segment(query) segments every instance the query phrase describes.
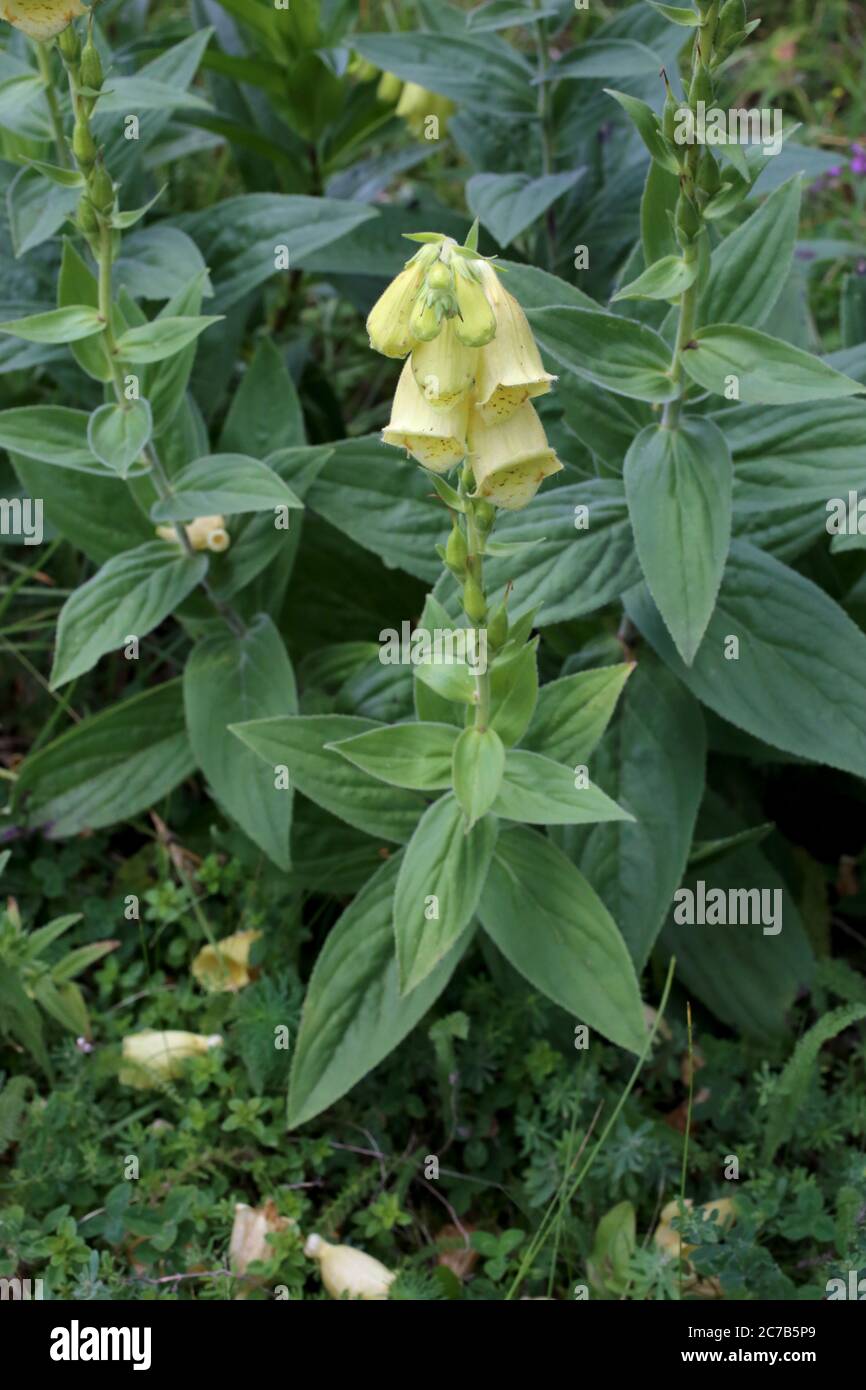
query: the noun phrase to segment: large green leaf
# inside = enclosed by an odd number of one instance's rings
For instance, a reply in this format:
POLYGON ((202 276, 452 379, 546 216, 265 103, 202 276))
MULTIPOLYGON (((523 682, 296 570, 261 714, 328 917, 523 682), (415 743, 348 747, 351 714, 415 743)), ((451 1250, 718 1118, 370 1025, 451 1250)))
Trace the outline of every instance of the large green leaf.
POLYGON ((263 338, 233 397, 220 439, 219 448, 221 453, 235 453, 263 459, 279 450, 305 445, 303 413, 296 389, 279 351, 270 338, 263 338))
POLYGON ((201 516, 267 511, 272 513, 277 508, 302 509, 302 502, 270 466, 255 459, 233 454, 220 454, 203 457, 192 462, 173 477, 171 495, 154 503, 150 514, 155 522, 189 521, 201 516))
POLYGON ((20 807, 29 825, 41 827, 50 838, 65 837, 126 821, 162 799, 194 770, 195 763, 185 730, 181 682, 175 679, 122 701, 82 721, 25 760, 15 786, 16 813, 20 807))
POLYGON ((522 747, 571 766, 585 763, 605 731, 627 679, 634 668, 633 664, 622 664, 577 672, 541 686, 531 724, 522 740, 522 747))
POLYGON ((48 463, 56 467, 94 473, 105 477, 106 469, 93 454, 87 439, 89 418, 88 412, 61 406, 42 405, 17 407, 0 412, 0 447, 26 458, 48 463))
POLYGON ((293 786, 325 810, 370 835, 392 841, 402 842, 410 838, 425 807, 423 797, 411 791, 389 787, 353 765, 327 746, 379 727, 374 721, 348 715, 311 715, 273 718, 232 725, 230 730, 274 768, 286 765, 293 786))
POLYGON ((592 783, 582 784, 572 769, 539 754, 519 749, 512 749, 507 751, 502 786, 492 806, 493 813, 505 819, 533 824, 584 824, 597 822, 631 820, 631 816, 592 783))
POLYGON ((62 608, 58 622, 55 656, 51 679, 53 689, 87 671, 107 652, 119 649, 129 637, 142 638, 174 611, 206 574, 208 561, 205 554, 186 554, 175 545, 157 539, 112 558, 86 583, 73 592, 62 608))
POLYGON ((618 716, 592 757, 592 772, 634 817, 632 822, 605 823, 589 827, 565 826, 551 830, 551 837, 563 848, 594 885, 622 931, 638 970, 643 968, 661 928, 686 864, 704 786, 706 739, 700 705, 649 652, 642 656, 624 691, 618 716))
POLYGON ((647 584, 684 661, 690 665, 712 614, 730 543, 733 469, 724 434, 711 420, 694 417, 682 419, 675 429, 650 425, 637 436, 625 458, 624 481, 637 552, 647 584))
POLYGON ((207 778, 217 800, 251 838, 280 868, 288 869, 292 790, 276 787, 273 773, 249 747, 229 734, 228 725, 294 713, 298 705, 293 672, 279 633, 268 615, 259 614, 242 636, 226 631, 205 637, 192 651, 184 671, 184 699, 189 736, 196 760, 207 778))
POLYGON ((556 846, 535 830, 516 828, 500 833, 479 906, 479 915, 485 930, 517 971, 565 1010, 620 1046, 639 1053, 644 1043, 646 1032, 637 978, 625 944, 611 916, 586 879, 556 846))
POLYGON ((376 728, 330 745, 352 764, 380 780, 395 786, 424 791, 445 789, 451 785, 452 758, 458 731, 454 725, 432 722, 411 722, 376 728))
POLYGON ((734 323, 758 328, 764 322, 781 294, 790 270, 798 228, 802 185, 801 177, 795 176, 780 187, 740 226, 713 251, 709 279, 699 298, 700 321, 704 323, 734 323))
POLYGON ((812 355, 755 329, 728 324, 715 324, 698 330, 682 356, 682 362, 691 378, 705 389, 721 396, 748 404, 799 404, 805 401, 840 398, 863 392, 865 387, 812 355))
POLYGON ((467 832, 463 812, 455 797, 449 793, 432 804, 419 822, 403 856, 394 895, 393 916, 401 991, 407 995, 424 981, 465 930, 477 906, 498 832, 495 819, 486 815, 467 832))
POLYGON ((677 654, 666 629, 644 586, 626 595, 626 608, 633 622, 687 687, 720 716, 774 747, 860 775, 866 775, 866 637, 837 604, 816 585, 772 557, 743 542, 733 542, 716 608, 692 668, 686 667, 677 654), (738 656, 733 656, 731 637, 738 640, 738 656))
POLYGON ((355 34, 352 45, 365 58, 381 69, 435 93, 497 112, 528 116, 534 111, 536 98, 531 82, 532 72, 527 61, 512 47, 495 36, 476 37, 465 32, 456 37, 418 32, 397 34, 355 34), (479 73, 485 74, 483 84, 479 83, 479 73))
POLYGON ((584 171, 579 169, 560 173, 543 175, 534 179, 526 173, 484 173, 475 175, 466 183, 466 198, 471 211, 491 233, 500 247, 508 246, 534 223, 565 193, 577 183, 584 171))
POLYGON ((291 1129, 309 1120, 340 1098, 392 1051, 417 1024, 447 984, 473 933, 470 926, 423 982, 407 996, 400 993, 394 948, 392 902, 401 856, 395 856, 380 867, 332 928, 317 959, 307 990, 293 1057, 287 1120, 291 1129))
POLYGON ((528 317, 544 352, 559 366, 617 394, 644 401, 659 403, 672 398, 677 392, 669 374, 671 353, 663 339, 647 325, 614 314, 571 307, 529 309, 528 317))
MULTIPOLYGON (((100 564, 119 553, 154 539, 154 528, 137 505, 128 486, 99 466, 102 476, 70 467, 56 468, 52 462, 28 458, 14 452, 11 456, 15 471, 23 487, 31 497, 44 499, 44 514, 53 527, 95 563, 100 564)), ((85 412, 68 412, 81 417, 86 440, 87 416, 85 412)))

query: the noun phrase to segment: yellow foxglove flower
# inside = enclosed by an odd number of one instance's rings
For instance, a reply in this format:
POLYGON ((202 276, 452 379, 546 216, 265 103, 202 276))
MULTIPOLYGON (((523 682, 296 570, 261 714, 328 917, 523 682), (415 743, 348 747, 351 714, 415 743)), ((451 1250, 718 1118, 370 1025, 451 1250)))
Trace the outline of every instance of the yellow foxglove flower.
POLYGON ((385 70, 381 75, 377 88, 377 99, 385 104, 392 105, 396 103, 401 94, 403 83, 396 75, 385 70))
POLYGON ((456 109, 454 103, 449 98, 433 93, 413 82, 406 82, 400 95, 395 114, 403 118, 411 131, 418 136, 425 134, 425 122, 429 116, 436 117, 439 123, 439 134, 444 134, 450 117, 456 109))
POLYGON ((417 384, 413 373, 411 361, 406 361, 400 377, 393 402, 391 419, 383 434, 383 443, 406 449, 423 466, 435 472, 445 472, 464 459, 467 452, 466 436, 469 405, 467 396, 450 409, 436 408, 427 400, 417 384))
POLYGON ((330 1244, 315 1232, 308 1237, 304 1249, 306 1255, 318 1261, 323 1282, 328 1293, 336 1300, 343 1297, 371 1301, 387 1300, 389 1287, 396 1276, 380 1262, 364 1252, 348 1246, 330 1244))
POLYGON ((184 1062, 191 1057, 205 1054, 209 1049, 223 1043, 220 1035, 208 1036, 176 1030, 163 1031, 146 1030, 122 1038, 123 1064, 119 1071, 119 1079, 122 1083, 141 1089, 151 1088, 182 1073, 184 1062))
POLYGON ((510 293, 504 289, 495 270, 481 261, 478 266, 482 281, 496 318, 496 334, 481 352, 477 383, 477 399, 482 416, 490 423, 506 420, 528 399, 546 393, 555 377, 545 371, 531 328, 521 307, 510 293))
MULTIPOLYGON (((229 548, 230 538, 222 516, 200 517, 185 526, 187 536, 193 549, 197 551, 207 550, 218 553, 223 552, 229 548)), ((164 525, 156 528, 156 534, 161 538, 170 542, 178 542, 178 537, 175 527, 171 525, 164 525)))
POLYGON ((251 982, 252 976, 249 964, 250 951, 254 942, 262 937, 262 932, 255 930, 247 930, 230 935, 212 945, 208 944, 200 950, 192 963, 191 970, 193 975, 206 989, 216 992, 236 992, 251 982))
POLYGON ((475 348, 486 346, 496 334, 496 318, 481 281, 471 269, 465 260, 456 260, 456 295, 459 313, 455 326, 457 337, 464 345, 475 348))
POLYGON ((414 340, 410 325, 412 311, 422 285, 424 273, 424 259, 413 259, 393 280, 370 311, 366 324, 371 347, 386 356, 399 359, 406 357, 412 349, 414 340))
POLYGON ((530 502, 545 478, 561 470, 563 466, 549 445, 544 429, 531 403, 528 399, 503 423, 491 424, 477 406, 471 409, 468 440, 471 464, 476 484, 476 495, 489 499, 495 506, 510 510, 522 509, 530 502))
POLYGON ((45 42, 55 37, 77 18, 87 13, 87 9, 77 0, 0 0, 0 17, 21 30, 31 38, 45 42))
POLYGON ((411 360, 415 381, 429 403, 436 408, 448 408, 462 400, 474 385, 479 352, 459 342, 456 329, 457 319, 445 319, 437 336, 432 341, 419 343, 413 350, 411 360))

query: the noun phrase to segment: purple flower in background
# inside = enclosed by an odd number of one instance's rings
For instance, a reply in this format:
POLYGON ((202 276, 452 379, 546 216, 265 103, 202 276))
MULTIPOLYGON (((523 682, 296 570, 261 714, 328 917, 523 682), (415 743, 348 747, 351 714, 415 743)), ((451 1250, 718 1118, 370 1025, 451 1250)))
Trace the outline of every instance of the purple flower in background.
POLYGON ((859 175, 866 174, 866 148, 860 142, 856 142, 851 146, 852 156, 850 167, 852 173, 859 175))

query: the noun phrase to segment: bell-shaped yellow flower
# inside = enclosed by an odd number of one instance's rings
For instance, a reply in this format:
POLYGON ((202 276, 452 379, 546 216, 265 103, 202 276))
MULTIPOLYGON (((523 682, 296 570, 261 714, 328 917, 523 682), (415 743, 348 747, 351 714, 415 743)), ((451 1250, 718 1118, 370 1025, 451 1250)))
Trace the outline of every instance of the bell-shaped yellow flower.
POLYGON ((433 93, 415 82, 406 82, 400 95, 395 114, 405 119, 407 125, 414 134, 420 136, 425 134, 425 123, 428 117, 435 117, 439 124, 438 134, 444 134, 450 117, 456 109, 454 103, 449 98, 433 93))
POLYGON ((77 18, 87 13, 87 8, 77 0, 0 0, 0 17, 21 30, 32 39, 45 42, 55 37, 77 18))
MULTIPOLYGON (((230 537, 225 526, 225 522, 222 516, 199 517, 184 527, 193 550, 200 551, 206 550, 217 553, 222 553, 230 547, 230 537)), ((170 542, 178 542, 177 531, 173 525, 163 525, 156 528, 156 534, 161 538, 170 542)))
POLYGON ((506 421, 492 424, 477 406, 470 413, 468 444, 477 494, 504 509, 517 510, 526 506, 532 499, 545 478, 561 470, 563 466, 549 445, 543 426, 531 402, 527 400, 506 421))
POLYGON ((262 932, 255 930, 248 930, 235 933, 211 945, 204 946, 197 954, 191 965, 192 974, 205 989, 214 992, 236 992, 250 983, 253 977, 249 963, 250 950, 254 942, 261 938, 262 932))
POLYGON ((464 459, 467 452, 466 434, 469 404, 465 396, 455 406, 445 409, 433 406, 418 387, 413 373, 411 361, 406 361, 400 377, 393 402, 391 419, 383 434, 383 443, 406 449, 423 466, 435 472, 445 472, 464 459))
POLYGON ((396 1276, 379 1261, 362 1251, 346 1245, 332 1245, 313 1232, 307 1239, 304 1249, 305 1254, 319 1263, 323 1283, 331 1297, 373 1301, 387 1301, 389 1287, 396 1276))
POLYGON ((209 1049, 223 1043, 220 1035, 207 1036, 176 1030, 146 1030, 124 1037, 122 1043, 122 1064, 118 1074, 120 1082, 141 1089, 152 1088, 181 1074, 184 1062, 190 1057, 204 1055, 209 1049))
POLYGON ((457 318, 443 320, 440 332, 430 341, 417 344, 413 350, 411 360, 416 383, 429 403, 436 408, 452 407, 464 398, 474 385, 478 361, 478 351, 462 344, 457 335, 457 318))
POLYGON ((479 348, 489 343, 495 335, 497 327, 495 314, 479 277, 465 260, 457 259, 456 264, 456 293, 459 315, 454 325, 458 340, 468 347, 479 348))
POLYGON ((385 356, 400 359, 406 357, 413 347, 414 340, 410 324, 412 310, 421 287, 424 274, 424 260, 414 258, 392 281, 371 310, 367 320, 367 329, 371 347, 385 356))
POLYGON ((545 371, 531 328, 521 307, 514 298, 503 286, 495 270, 483 262, 478 262, 479 274, 496 318, 496 336, 482 349, 478 368, 476 397, 483 418, 490 423, 506 420, 527 400, 548 392, 556 377, 545 371))

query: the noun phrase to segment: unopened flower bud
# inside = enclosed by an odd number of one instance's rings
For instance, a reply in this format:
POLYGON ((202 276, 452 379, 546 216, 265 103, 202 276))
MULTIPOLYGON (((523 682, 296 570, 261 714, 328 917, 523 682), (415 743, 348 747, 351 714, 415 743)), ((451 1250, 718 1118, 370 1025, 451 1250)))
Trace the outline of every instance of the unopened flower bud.
POLYGON ((426 292, 422 290, 415 302, 410 317, 410 332, 413 339, 420 342, 432 341, 439 334, 441 327, 441 316, 435 304, 428 302, 426 292))
POLYGON ((689 104, 693 111, 697 111, 697 103, 702 100, 706 106, 711 105, 714 97, 713 82, 709 70, 702 64, 692 78, 689 88, 689 104))
POLYGON ((441 259, 437 259, 427 272, 427 284, 431 289, 440 290, 451 290, 453 286, 453 275, 451 270, 441 259))
POLYGON ((377 88, 376 94, 379 101, 388 105, 393 105, 397 102, 402 90, 403 83, 395 74, 386 71, 382 73, 377 88))
POLYGON ((110 212, 114 206, 115 196, 114 185, 101 159, 97 163, 91 175, 89 182, 89 191, 90 199, 97 211, 104 213, 110 212))
POLYGON ((715 41, 717 48, 725 47, 730 40, 744 31, 747 23, 747 12, 744 0, 726 0, 720 11, 716 32, 715 41))
POLYGON ((473 574, 469 573, 464 583, 463 592, 463 608, 471 622, 478 624, 483 623, 487 609, 484 593, 473 574))
POLYGON ((68 65, 74 65, 78 62, 81 51, 81 44, 75 25, 71 24, 58 35, 58 44, 62 57, 68 65))
POLYGON ((103 81, 103 73, 101 61, 98 51, 93 41, 92 32, 88 32, 88 37, 81 54, 80 71, 80 81, 83 86, 97 91, 101 89, 103 81))
POLYGON ((488 643, 494 651, 499 650, 507 641, 509 626, 507 607, 503 601, 488 620, 487 627, 488 643))
POLYGON ((95 209, 89 197, 83 193, 79 200, 77 211, 77 222, 83 233, 88 237, 97 235, 99 231, 99 224, 95 209))
POLYGON ((711 197, 718 191, 721 185, 721 179, 717 162, 709 149, 705 149, 702 154, 697 173, 696 185, 701 191, 711 197))
POLYGON ((700 230, 702 225, 700 214, 691 200, 680 192, 676 209, 676 227, 678 239, 681 246, 689 245, 700 230))
POLYGON ((466 540, 462 528, 456 522, 452 527, 445 550, 445 559, 450 569, 461 578, 465 575, 466 561, 468 552, 466 540))
POLYGON ((496 317, 480 280, 468 267, 464 261, 458 264, 456 294, 459 316, 456 325, 457 336, 464 345, 477 348, 483 347, 492 340, 496 332, 496 317))
POLYGON ((86 172, 90 170, 95 163, 97 151, 89 126, 85 121, 76 120, 73 132, 72 147, 75 158, 80 168, 86 172))

